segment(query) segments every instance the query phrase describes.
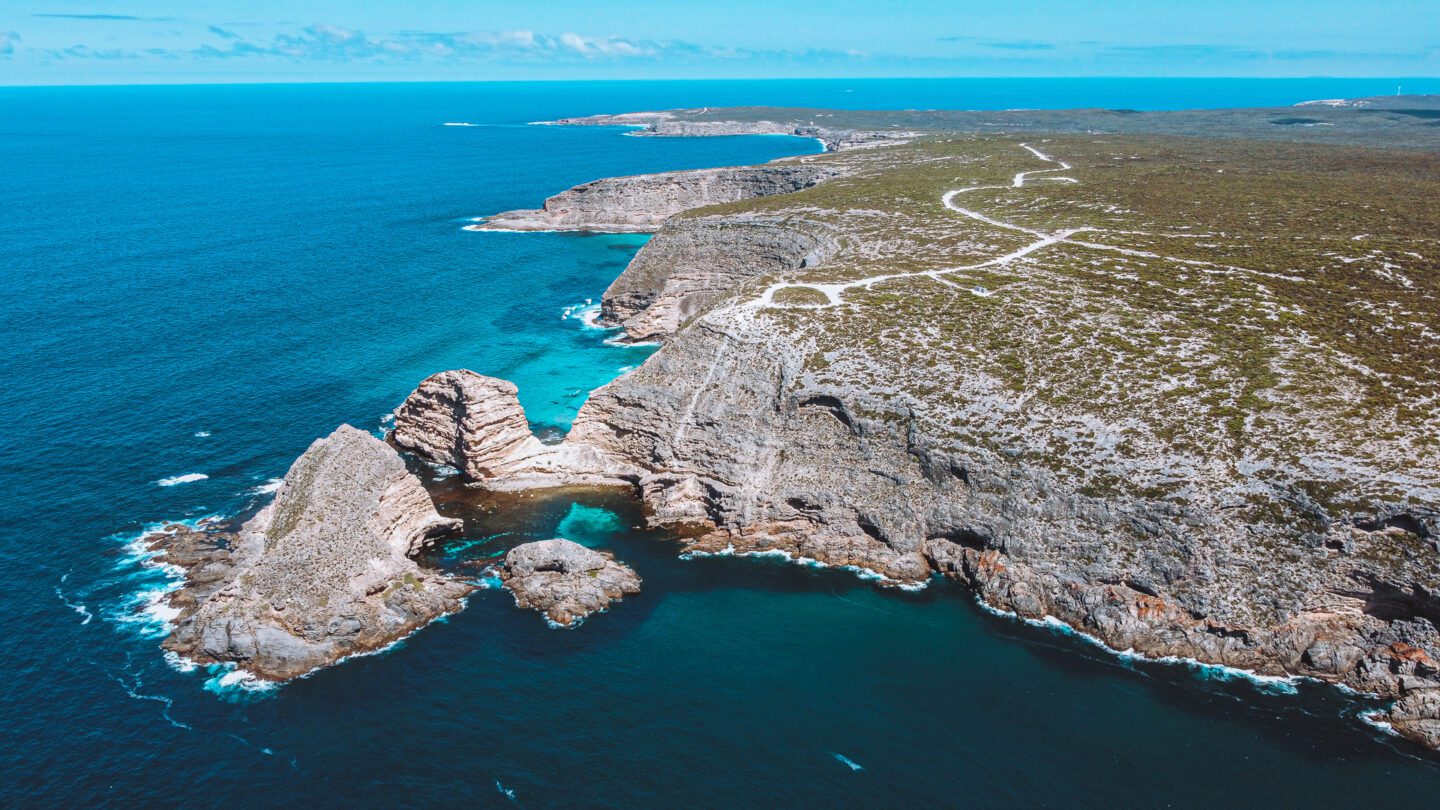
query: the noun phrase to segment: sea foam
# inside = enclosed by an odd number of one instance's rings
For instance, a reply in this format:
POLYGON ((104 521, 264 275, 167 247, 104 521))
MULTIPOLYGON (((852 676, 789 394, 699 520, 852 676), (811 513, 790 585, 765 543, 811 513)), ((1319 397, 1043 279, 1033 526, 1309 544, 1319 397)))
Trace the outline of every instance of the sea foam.
POLYGON ((687 560, 708 557, 723 557, 768 558, 781 560, 804 567, 816 569, 832 569, 850 572, 862 580, 875 582, 882 587, 914 592, 925 589, 929 584, 929 580, 913 583, 904 583, 893 580, 874 570, 853 564, 833 565, 808 557, 794 554, 786 550, 775 548, 752 551, 738 551, 731 545, 717 551, 702 551, 692 550, 681 553, 678 559, 687 560))
POLYGON ((161 487, 167 487, 209 479, 208 474, 196 473, 191 473, 171 477, 163 478, 153 482, 161 487))
POLYGON ((568 306, 562 311, 561 320, 567 320, 572 319, 580 321, 585 328, 606 331, 613 331, 612 328, 603 326, 598 323, 602 305, 592 299, 587 298, 584 303, 568 306))
POLYGON ((1031 626, 1043 628, 1060 635, 1078 638, 1124 661, 1183 666, 1190 669, 1203 679, 1217 681, 1244 681, 1263 691, 1282 694, 1298 694, 1297 685, 1303 678, 1288 676, 1270 676, 1243 669, 1176 656, 1148 656, 1133 649, 1117 650, 1107 644, 1100 638, 1077 629, 1055 617, 1048 615, 1038 620, 1020 616, 1016 613, 991 606, 977 596, 976 602, 982 609, 995 615, 1018 620, 1031 626))

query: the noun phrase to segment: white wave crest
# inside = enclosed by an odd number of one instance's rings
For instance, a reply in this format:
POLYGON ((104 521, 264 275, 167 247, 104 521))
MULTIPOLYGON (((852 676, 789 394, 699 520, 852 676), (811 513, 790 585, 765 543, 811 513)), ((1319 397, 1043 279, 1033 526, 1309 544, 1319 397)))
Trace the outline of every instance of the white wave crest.
POLYGON ((572 319, 580 321, 585 328, 609 332, 614 330, 609 327, 602 326, 597 322, 601 312, 601 304, 592 300, 594 299, 587 298, 584 303, 568 306, 562 311, 561 320, 567 320, 572 319))
POLYGON ((159 479, 153 483, 163 487, 167 487, 209 479, 208 474, 196 473, 192 473, 159 479))
POLYGON ((65 588, 59 587, 72 576, 66 573, 65 577, 60 577, 60 582, 55 588, 55 594, 61 602, 65 602, 65 606, 86 618, 80 622, 82 625, 91 623, 92 618, 95 618, 95 614, 92 614, 88 607, 85 607, 85 602, 72 602, 65 594, 65 588))
POLYGON ((1134 661, 1158 664, 1183 666, 1194 671, 1204 679, 1219 681, 1245 681, 1263 691, 1284 694, 1298 694, 1297 684, 1304 678, 1293 676, 1270 676, 1239 668, 1204 662, 1195 659, 1176 656, 1148 656, 1133 649, 1117 650, 1107 644, 1100 638, 1077 629, 1054 616, 1048 615, 1040 619, 1025 618, 1013 612, 994 607, 977 597, 976 603, 984 610, 996 615, 1018 620, 1029 625, 1046 629, 1058 634, 1078 638, 1124 661, 1134 661))
POLYGON ((283 483, 283 478, 271 478, 251 489, 249 494, 259 495, 272 493, 278 491, 283 483))
POLYGON ((776 548, 751 551, 737 551, 732 544, 718 551, 686 551, 679 555, 680 560, 690 560, 707 557, 725 557, 770 558, 783 560, 804 567, 819 569, 833 569, 849 572, 866 581, 872 581, 883 587, 915 592, 927 588, 930 580, 911 583, 894 580, 872 569, 852 564, 834 565, 776 548))
POLYGON ((220 664, 206 667, 211 676, 204 683, 203 689, 231 702, 238 702, 248 700, 271 693, 278 688, 278 684, 257 677, 252 674, 236 668, 230 664, 220 664))

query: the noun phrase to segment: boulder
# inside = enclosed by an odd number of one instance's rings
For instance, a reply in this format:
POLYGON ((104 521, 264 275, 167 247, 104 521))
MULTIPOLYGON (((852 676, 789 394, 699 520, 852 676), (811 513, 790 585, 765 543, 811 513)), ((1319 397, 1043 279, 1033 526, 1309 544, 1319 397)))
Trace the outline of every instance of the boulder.
POLYGON ((614 600, 639 592, 641 579, 630 568, 614 560, 612 556, 564 539, 553 539, 522 544, 508 552, 499 573, 506 587, 514 594, 517 606, 542 612, 553 625, 568 627, 576 625, 588 615, 603 610, 614 600))

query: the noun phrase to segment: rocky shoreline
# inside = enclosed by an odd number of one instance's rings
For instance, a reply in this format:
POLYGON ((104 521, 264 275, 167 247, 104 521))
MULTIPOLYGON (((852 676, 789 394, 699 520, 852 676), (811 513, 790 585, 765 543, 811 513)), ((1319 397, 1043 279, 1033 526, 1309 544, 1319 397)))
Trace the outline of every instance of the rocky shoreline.
POLYGON ((317 440, 291 467, 273 501, 234 533, 178 532, 164 537, 159 561, 185 570, 186 585, 170 596, 170 605, 180 610, 164 648, 193 664, 230 664, 262 680, 283 682, 350 656, 383 648, 439 617, 459 610, 474 586, 417 565, 412 558, 438 538, 459 530, 459 522, 438 516, 423 486, 393 449, 364 432, 344 424, 327 438, 317 440))
MULTIPOLYGON (((1182 497, 1094 487, 1030 451, 1038 429, 1008 447, 960 440, 930 393, 872 380, 886 362, 883 343, 827 350, 783 308, 769 313, 736 301, 760 279, 829 270, 838 257, 898 256, 893 245, 866 245, 835 211, 804 193, 840 178, 869 176, 877 166, 836 156, 817 161, 596 181, 552 197, 541 210, 492 216, 479 229, 658 231, 602 299, 602 320, 635 340, 662 340, 662 348, 639 368, 591 394, 563 443, 547 446, 530 434, 513 385, 462 369, 426 379, 397 412, 393 444, 426 460, 455 467, 471 485, 500 490, 588 484, 627 485, 643 500, 649 525, 678 531, 688 552, 782 553, 870 572, 890 585, 918 585, 938 574, 971 588, 983 604, 1030 620, 1056 620, 1118 651, 1232 667, 1267 676, 1312 678, 1395 700, 1381 719, 1404 738, 1440 750, 1440 511, 1425 498, 1356 497, 1323 502, 1284 476, 1261 477, 1253 457, 1235 453, 1219 485, 1202 480, 1182 497), (735 209, 734 203, 765 200, 777 205, 735 209)), ((305 579, 279 562, 276 522, 305 549, 333 535, 335 525, 306 522, 315 447, 299 460, 273 504, 233 538, 173 541, 168 552, 192 579, 174 602, 184 611, 166 648, 199 661, 230 661, 261 676, 281 680, 422 625, 463 598, 465 587, 407 564, 417 545, 450 528, 374 448, 352 448, 385 484, 330 474, 348 519, 373 528, 357 541, 391 566, 358 590, 305 579), (292 606, 284 599, 291 587, 339 596, 344 609, 316 599, 292 606), (395 497, 407 504, 402 515, 386 508, 395 497)), ((641 126, 648 136, 777 133, 818 137, 834 152, 908 143, 917 133, 804 128, 789 124, 688 120, 685 111, 561 120, 556 124, 641 126)), ((507 558, 502 576, 521 602, 563 624, 627 591, 622 571, 601 591, 577 598, 572 573, 611 570, 588 553, 575 565, 507 558), (548 567, 553 587, 531 591, 527 581, 548 567)), ((966 424, 1001 423, 1003 413, 971 408, 966 424)), ((1344 490, 1354 465, 1332 464, 1337 474, 1323 486, 1344 490)), ((972 378, 948 371, 961 388, 972 378)))

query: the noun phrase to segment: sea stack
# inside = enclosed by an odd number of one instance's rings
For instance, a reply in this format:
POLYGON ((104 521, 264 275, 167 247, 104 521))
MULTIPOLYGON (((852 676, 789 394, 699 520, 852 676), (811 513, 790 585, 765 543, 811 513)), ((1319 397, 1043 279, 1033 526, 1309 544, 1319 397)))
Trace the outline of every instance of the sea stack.
POLYGON ((392 439, 397 446, 409 450, 430 461, 454 467, 468 479, 478 481, 497 477, 513 466, 513 459, 544 449, 532 433, 512 383, 463 369, 440 372, 425 379, 397 410, 392 439))
POLYGON ((390 440, 398 447, 430 462, 456 468, 467 483, 497 490, 553 486, 631 486, 645 471, 617 455, 580 442, 569 441, 548 446, 532 433, 514 384, 463 369, 439 372, 425 379, 395 412, 395 427, 390 440))

